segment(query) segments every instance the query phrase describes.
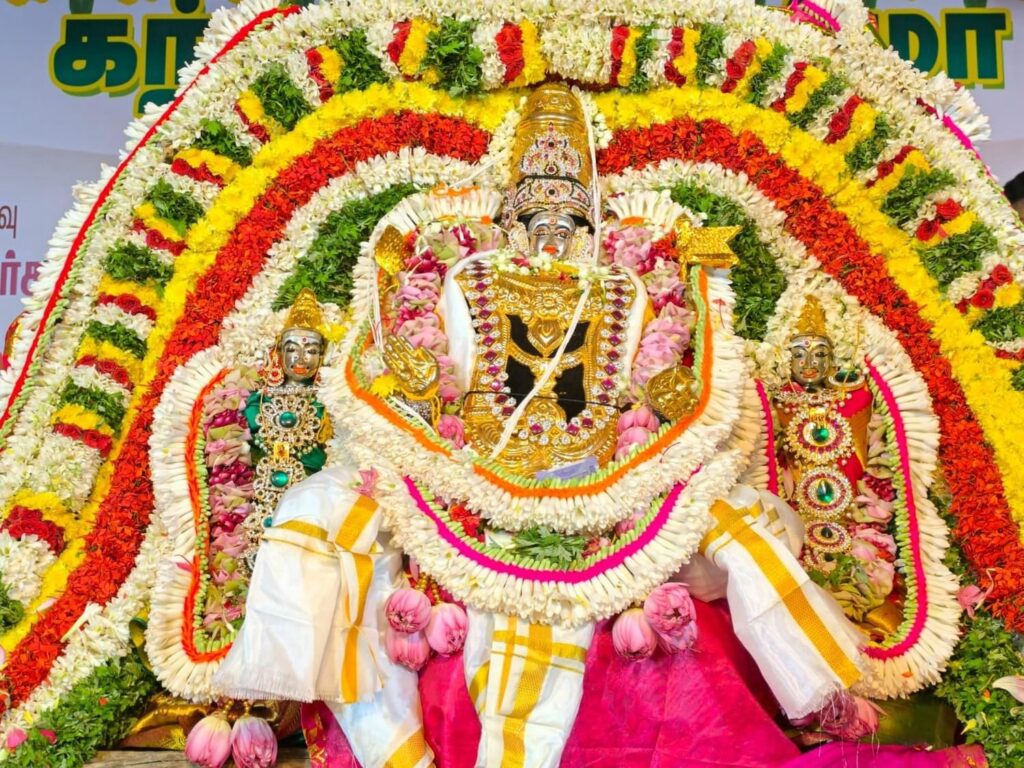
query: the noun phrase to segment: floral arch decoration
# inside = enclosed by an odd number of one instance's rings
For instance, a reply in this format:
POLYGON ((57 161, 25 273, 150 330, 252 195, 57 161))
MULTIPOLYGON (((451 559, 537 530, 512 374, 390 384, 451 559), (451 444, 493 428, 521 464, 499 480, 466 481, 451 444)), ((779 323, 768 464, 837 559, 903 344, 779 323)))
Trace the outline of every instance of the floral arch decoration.
MULTIPOLYGON (((7 658, 0 679, 0 732, 24 726, 58 707, 97 671, 127 654, 129 621, 147 604, 161 560, 177 553, 192 584, 202 585, 195 487, 178 487, 163 501, 153 488, 173 479, 148 444, 172 384, 193 396, 222 369, 251 355, 299 288, 308 286, 342 311, 349 304, 352 267, 377 221, 400 200, 420 190, 469 178, 500 187, 522 90, 548 79, 567 79, 588 92, 600 176, 609 192, 656 188, 717 224, 741 225, 733 279, 735 327, 765 377, 792 309, 817 279, 864 317, 927 389, 938 430, 931 451, 949 492, 952 533, 975 573, 991 575, 990 610, 1011 628, 1024 629, 1024 466, 1017 459, 1024 428, 1023 231, 973 148, 987 129, 969 95, 941 77, 929 79, 874 43, 866 10, 854 0, 831 0, 815 12, 770 10, 741 0, 633 4, 625 17, 611 2, 550 5, 524 2, 471 10, 461 2, 321 4, 303 8, 246 0, 236 10, 217 12, 173 103, 131 125, 125 160, 76 192, 77 204, 61 222, 15 341, 12 364, 0 381, 0 581, 7 610, 0 640, 7 658)), ((186 649, 194 663, 171 690, 201 698, 204 687, 187 677, 227 646, 200 642, 186 649)), ((187 431, 175 436, 190 451, 187 431)))

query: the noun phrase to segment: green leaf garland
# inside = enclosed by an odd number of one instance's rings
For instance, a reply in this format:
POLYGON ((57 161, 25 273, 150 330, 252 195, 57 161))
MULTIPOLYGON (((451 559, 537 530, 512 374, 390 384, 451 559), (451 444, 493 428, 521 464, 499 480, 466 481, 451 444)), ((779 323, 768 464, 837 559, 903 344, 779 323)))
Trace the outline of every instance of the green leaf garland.
POLYGON ((204 208, 191 197, 183 193, 174 190, 166 180, 161 179, 147 194, 147 199, 154 207, 160 218, 170 224, 181 237, 185 236, 189 228, 199 220, 204 214, 204 208))
POLYGON ((787 115, 791 124, 798 128, 806 130, 811 123, 828 104, 846 88, 846 81, 835 75, 829 75, 823 84, 811 94, 804 109, 787 115))
POLYGON ((134 653, 107 661, 71 689, 52 710, 42 713, 36 727, 29 732, 27 740, 8 755, 3 768, 40 768, 47 766, 66 768, 78 768, 91 760, 98 750, 114 745, 127 735, 142 707, 159 688, 156 679, 134 653), (38 729, 46 729, 56 735, 52 744, 38 729))
POLYGON ((767 58, 762 62, 761 69, 750 80, 750 92, 746 100, 752 104, 762 105, 767 97, 769 86, 781 75, 789 49, 781 44, 776 42, 767 58))
POLYGON ((260 101, 266 114, 279 123, 289 131, 293 129, 300 119, 310 113, 311 109, 298 87, 292 82, 282 64, 274 63, 263 74, 252 83, 251 89, 260 101))
POLYGON ((944 289, 955 279, 965 274, 981 269, 983 255, 988 252, 997 252, 998 243, 990 229, 980 222, 975 222, 967 232, 950 236, 938 244, 923 251, 921 255, 922 261, 927 270, 932 274, 944 289))
POLYGON ((735 315, 735 331, 745 339, 759 340, 763 338, 769 321, 787 284, 786 278, 775 262, 774 256, 768 247, 759 239, 754 221, 745 215, 738 205, 728 198, 717 195, 694 183, 684 182, 671 189, 671 196, 674 201, 694 211, 707 214, 707 226, 741 226, 742 230, 732 239, 731 245, 740 260, 730 271, 736 296, 735 315))
POLYGON ((421 72, 433 68, 439 77, 437 87, 447 90, 450 95, 457 97, 480 93, 483 87, 482 65, 484 60, 483 52, 473 44, 472 36, 477 22, 472 20, 461 21, 451 18, 444 18, 436 29, 429 33, 427 39, 427 52, 420 65, 421 72))
POLYGON ((251 154, 245 146, 239 143, 231 131, 218 121, 210 119, 205 119, 200 122, 201 131, 193 146, 194 148, 206 150, 228 158, 242 166, 248 166, 251 162, 251 154))
POLYGON ((718 61, 725 58, 725 27, 713 24, 706 24, 700 28, 700 37, 696 44, 697 61, 695 69, 695 75, 698 85, 703 88, 708 86, 708 79, 718 68, 718 61))
POLYGON ((873 130, 870 135, 858 143, 846 156, 846 162, 853 172, 863 172, 875 167, 882 152, 888 144, 892 137, 892 127, 884 115, 877 113, 873 130))
POLYGON ((916 217, 921 206, 927 197, 945 188, 955 186, 955 179, 949 171, 941 170, 924 171, 914 166, 909 166, 897 186, 887 194, 881 207, 881 211, 895 221, 899 226, 904 227, 916 217))
POLYGON ((352 201, 330 214, 309 250, 300 260, 293 274, 285 281, 273 304, 275 310, 289 307, 302 288, 311 288, 320 302, 336 304, 343 309, 350 302, 353 285, 352 270, 359 257, 361 243, 366 240, 379 220, 401 200, 418 190, 414 185, 407 183, 393 186, 376 195, 352 201))
POLYGON ((344 63, 339 81, 336 85, 336 91, 341 93, 353 90, 363 90, 373 84, 387 84, 390 80, 375 54, 370 50, 365 31, 361 29, 355 29, 348 34, 338 38, 333 42, 332 46, 342 59, 344 63))
POLYGON ((107 254, 104 263, 105 270, 113 279, 140 283, 155 282, 160 289, 169 281, 173 273, 173 267, 160 260, 152 250, 128 242, 123 241, 114 245, 107 254))
POLYGON ((105 324, 97 320, 93 320, 88 323, 86 330, 87 335, 99 341, 105 341, 124 351, 128 352, 138 359, 144 358, 147 350, 146 343, 136 335, 134 331, 119 323, 105 324))
POLYGON ((125 413, 125 407, 118 397, 98 389, 80 386, 69 380, 65 385, 59 397, 59 403, 63 405, 68 404, 77 405, 99 415, 115 432, 119 429, 125 413))
POLYGON ((24 616, 24 608, 22 604, 9 595, 7 587, 1 579, 0 581, 0 633, 3 633, 20 623, 24 616))

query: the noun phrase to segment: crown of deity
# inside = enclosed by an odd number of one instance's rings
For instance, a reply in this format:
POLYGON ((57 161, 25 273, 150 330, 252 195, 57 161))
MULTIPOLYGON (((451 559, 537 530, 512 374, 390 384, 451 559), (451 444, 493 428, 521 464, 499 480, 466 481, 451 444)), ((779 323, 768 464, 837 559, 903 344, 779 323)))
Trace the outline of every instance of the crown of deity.
POLYGON ((517 220, 524 222, 537 212, 548 211, 568 214, 581 223, 592 224, 592 199, 590 187, 594 171, 591 165, 587 130, 582 104, 565 84, 549 83, 539 87, 529 96, 523 117, 517 128, 512 153, 512 184, 506 197, 503 216, 506 226, 517 220))
POLYGON ((825 314, 819 300, 814 296, 809 296, 805 301, 796 325, 794 337, 805 336, 815 336, 829 339, 825 314))
POLYGON ((315 332, 325 339, 328 335, 328 328, 321 308, 313 291, 308 288, 303 288, 297 296, 287 316, 281 334, 290 330, 307 330, 315 332))

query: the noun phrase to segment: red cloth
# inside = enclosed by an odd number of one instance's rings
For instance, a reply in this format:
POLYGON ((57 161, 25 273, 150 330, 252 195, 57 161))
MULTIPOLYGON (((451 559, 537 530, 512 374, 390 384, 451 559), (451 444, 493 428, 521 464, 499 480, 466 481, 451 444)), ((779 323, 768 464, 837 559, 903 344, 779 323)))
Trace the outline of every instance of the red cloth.
MULTIPOLYGON (((832 768, 955 768, 985 765, 980 749, 927 752, 901 747, 880 747, 875 745, 829 744, 802 755, 775 723, 776 704, 752 661, 733 634, 725 605, 695 602, 700 637, 693 651, 671 657, 660 653, 643 662, 631 663, 619 658, 613 650, 609 621, 598 626, 589 652, 581 707, 561 761, 563 768, 832 768)), ((480 736, 479 721, 468 696, 460 657, 434 657, 420 675, 420 691, 426 737, 437 755, 437 768, 472 768, 480 736)), ((314 735, 311 759, 320 748, 325 761, 311 760, 315 768, 359 768, 336 722, 324 704, 303 706, 304 729, 318 717, 323 729, 314 735)))

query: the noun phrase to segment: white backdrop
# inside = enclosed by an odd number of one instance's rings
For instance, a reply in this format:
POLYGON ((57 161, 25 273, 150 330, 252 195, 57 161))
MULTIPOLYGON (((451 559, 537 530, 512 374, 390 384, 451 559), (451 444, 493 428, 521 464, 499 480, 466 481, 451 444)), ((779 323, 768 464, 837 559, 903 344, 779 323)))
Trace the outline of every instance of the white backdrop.
MULTIPOLYGON (((97 179, 102 163, 115 164, 124 142, 123 129, 132 119, 137 90, 116 98, 103 93, 88 96, 72 96, 62 91, 50 78, 51 51, 61 43, 62 18, 85 0, 0 0, 0 130, 0 334, 20 311, 25 273, 45 254, 47 242, 60 216, 72 205, 72 187, 77 181, 97 179), (4 229, 16 213, 16 226, 4 229)), ((991 119, 993 139, 980 149, 996 176, 1004 181, 1024 169, 1024 16, 1022 0, 1002 0, 1011 10, 1019 38, 1002 42, 1005 77, 1004 88, 973 88, 975 97, 991 119)), ((140 48, 146 16, 188 10, 179 6, 196 5, 198 0, 121 0, 94 0, 94 14, 132 15, 134 40, 140 48)), ((879 0, 878 9, 916 8, 938 18, 941 8, 963 8, 960 3, 942 3, 935 0, 879 0)), ((228 0, 206 0, 207 12, 228 4, 228 0)), ((146 58, 139 54, 140 67, 146 58)))

